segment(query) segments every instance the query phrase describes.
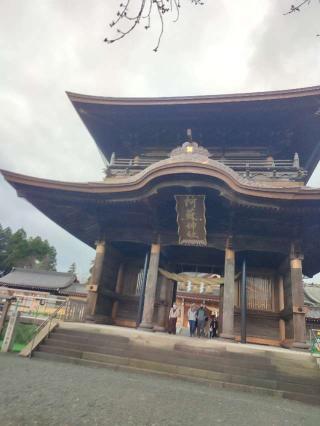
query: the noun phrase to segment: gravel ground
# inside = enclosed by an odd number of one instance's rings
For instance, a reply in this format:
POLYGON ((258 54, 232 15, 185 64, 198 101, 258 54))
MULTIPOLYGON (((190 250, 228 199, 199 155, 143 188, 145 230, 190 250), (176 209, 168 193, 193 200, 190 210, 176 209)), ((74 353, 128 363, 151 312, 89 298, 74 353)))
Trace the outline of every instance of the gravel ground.
POLYGON ((208 426, 220 424, 231 426, 252 425, 256 426, 273 425, 319 425, 320 407, 309 406, 301 403, 253 394, 212 388, 199 384, 194 384, 178 380, 140 374, 120 372, 115 371, 34 359, 23 359, 11 354, 0 354, 0 426, 19 425, 54 425, 65 426, 69 425, 156 426, 161 425, 165 426, 176 425, 208 426))

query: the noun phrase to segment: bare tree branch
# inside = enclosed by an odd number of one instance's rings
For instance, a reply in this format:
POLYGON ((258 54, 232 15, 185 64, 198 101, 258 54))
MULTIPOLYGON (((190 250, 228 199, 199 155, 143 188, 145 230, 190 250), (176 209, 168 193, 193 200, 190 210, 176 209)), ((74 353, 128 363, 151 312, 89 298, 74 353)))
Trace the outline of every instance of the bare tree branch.
MULTIPOLYGON (((173 22, 178 22, 180 15, 180 9, 183 2, 184 4, 188 1, 194 5, 204 5, 204 0, 126 0, 120 4, 115 18, 109 25, 109 27, 115 29, 116 35, 112 37, 108 37, 104 39, 104 42, 111 44, 122 39, 134 30, 139 24, 143 23, 145 30, 151 29, 151 20, 157 16, 160 23, 160 29, 156 45, 153 50, 157 52, 159 48, 164 31, 165 21, 165 15, 174 15, 173 22), (136 11, 134 11, 134 6, 138 7, 136 11)), ((293 4, 287 12, 283 13, 283 15, 288 15, 296 12, 300 12, 303 7, 311 4, 315 0, 301 0, 293 4)))
POLYGON ((123 3, 120 2, 119 9, 116 13, 116 17, 109 25, 110 27, 115 29, 117 34, 116 36, 104 39, 104 42, 110 44, 120 40, 130 33, 141 23, 145 23, 144 27, 147 31, 151 26, 151 18, 153 15, 154 11, 160 22, 160 30, 157 42, 154 51, 157 52, 159 48, 164 31, 164 15, 169 14, 175 14, 174 22, 178 21, 180 15, 181 1, 189 1, 194 5, 204 5, 204 0, 137 0, 140 5, 137 12, 131 12, 131 8, 133 9, 134 0, 127 0, 123 3))
MULTIPOLYGON (((287 15, 291 14, 295 12, 300 12, 302 7, 306 6, 307 4, 308 6, 314 1, 312 0, 304 0, 297 4, 291 5, 290 10, 285 13, 282 15, 287 15)), ((320 34, 316 34, 317 37, 320 37, 320 34)), ((320 0, 317 1, 320 3, 320 0)))
POLYGON ((291 5, 290 10, 283 14, 286 15, 296 12, 300 12, 302 7, 306 5, 311 5, 309 4, 313 1, 311 0, 304 0, 299 3, 300 4, 291 5))

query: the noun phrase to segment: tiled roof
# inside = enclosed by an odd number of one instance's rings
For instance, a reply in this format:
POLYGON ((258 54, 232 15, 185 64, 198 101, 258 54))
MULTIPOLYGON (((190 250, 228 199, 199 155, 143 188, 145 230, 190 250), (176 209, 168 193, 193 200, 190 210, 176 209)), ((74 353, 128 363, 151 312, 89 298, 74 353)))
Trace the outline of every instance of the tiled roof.
POLYGON ((60 290, 60 293, 64 295, 86 295, 88 294, 88 290, 87 290, 85 285, 77 283, 74 283, 72 284, 66 288, 60 290))
POLYGON ((11 272, 4 276, 0 278, 0 286, 25 288, 26 289, 32 289, 55 290, 63 289, 71 285, 76 279, 75 275, 68 273, 45 271, 21 268, 13 268, 11 272))
POLYGON ((309 284, 305 283, 304 286, 305 305, 309 306, 318 307, 320 308, 320 284, 309 284))

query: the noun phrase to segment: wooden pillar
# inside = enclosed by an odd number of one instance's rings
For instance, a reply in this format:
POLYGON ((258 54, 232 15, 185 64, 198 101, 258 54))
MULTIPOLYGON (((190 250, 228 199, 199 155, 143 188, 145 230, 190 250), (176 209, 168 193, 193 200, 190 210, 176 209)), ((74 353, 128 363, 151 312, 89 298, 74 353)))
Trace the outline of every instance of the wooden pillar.
POLYGON ((181 324, 182 329, 184 327, 184 323, 185 307, 185 302, 184 298, 182 298, 181 311, 181 320, 180 318, 181 324))
POLYGON ((8 298, 10 299, 6 299, 5 303, 4 303, 0 319, 0 335, 4 327, 7 315, 11 304, 12 298, 8 298))
POLYGON ((219 314, 218 323, 218 327, 219 337, 222 333, 223 327, 223 308, 224 290, 224 284, 220 284, 219 299, 219 314))
POLYGON ((166 310, 165 325, 166 329, 167 329, 169 320, 169 313, 173 303, 174 292, 175 282, 171 280, 168 280, 167 286, 166 289, 166 310))
MULTIPOLYGON (((285 306, 284 293, 284 286, 283 277, 284 276, 280 275, 278 281, 278 297, 279 307, 279 311, 283 311, 285 306)), ((284 319, 280 319, 279 322, 279 330, 280 340, 283 341, 285 340, 285 323, 284 319)))
POLYGON ((160 256, 160 244, 152 244, 148 271, 144 302, 142 321, 139 328, 146 329, 153 329, 153 319, 155 299, 157 283, 158 276, 158 272, 160 256))
POLYGON ((232 247, 230 237, 227 241, 225 252, 224 284, 223 301, 223 307, 222 330, 221 337, 228 339, 234 339, 234 292, 235 270, 235 253, 232 247))
MULTIPOLYGON (((124 265, 122 262, 119 267, 118 273, 117 276, 117 280, 115 289, 115 293, 117 294, 121 294, 123 289, 124 281, 123 279, 124 265)), ((119 305, 119 301, 117 300, 116 299, 113 303, 112 308, 112 321, 115 322, 119 305)))
POLYGON ((18 305, 16 302, 16 306, 14 312, 10 315, 8 324, 7 328, 2 345, 1 350, 1 352, 9 352, 13 344, 15 335, 15 331, 17 320, 19 316, 18 305))
POLYGON ((294 254, 290 258, 290 270, 291 280, 292 300, 293 322, 293 338, 294 342, 292 346, 302 348, 307 348, 306 339, 305 311, 304 306, 304 294, 303 285, 302 264, 303 256, 294 254))
POLYGON ((91 277, 90 283, 88 287, 89 292, 88 293, 86 311, 86 318, 90 320, 95 313, 98 295, 98 289, 101 283, 105 253, 105 241, 96 241, 96 255, 91 277))
POLYGON ((159 301, 157 319, 157 323, 154 327, 154 331, 163 332, 166 330, 167 304, 167 291, 168 291, 167 287, 170 286, 170 280, 163 276, 159 277, 159 301))

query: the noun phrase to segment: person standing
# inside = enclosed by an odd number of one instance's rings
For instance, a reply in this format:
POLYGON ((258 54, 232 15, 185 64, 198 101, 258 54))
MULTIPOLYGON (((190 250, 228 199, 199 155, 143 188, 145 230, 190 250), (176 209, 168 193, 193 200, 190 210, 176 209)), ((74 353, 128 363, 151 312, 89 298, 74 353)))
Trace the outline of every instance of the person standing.
POLYGON ((201 304, 200 307, 197 312, 197 336, 200 337, 201 335, 204 336, 204 332, 206 315, 205 308, 203 304, 201 304))
POLYGON ((213 315, 213 316, 210 323, 210 338, 213 338, 217 336, 218 321, 217 320, 216 315, 213 315))
POLYGON ((176 334, 176 327, 177 319, 179 316, 180 311, 176 304, 174 303, 169 313, 169 320, 168 333, 171 334, 176 334))
POLYGON ((196 305, 193 303, 190 307, 188 311, 188 317, 190 333, 190 337, 193 337, 195 334, 196 326, 196 322, 197 312, 196 305))

